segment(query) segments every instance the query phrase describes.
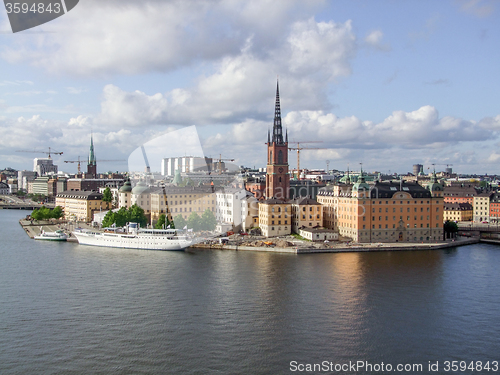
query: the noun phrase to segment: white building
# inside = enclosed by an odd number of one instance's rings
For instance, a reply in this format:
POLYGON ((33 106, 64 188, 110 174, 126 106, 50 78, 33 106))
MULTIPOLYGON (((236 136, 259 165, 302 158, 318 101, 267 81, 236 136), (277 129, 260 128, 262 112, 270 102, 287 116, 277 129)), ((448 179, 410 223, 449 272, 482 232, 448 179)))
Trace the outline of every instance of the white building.
POLYGON ((192 173, 203 170, 207 170, 208 166, 212 164, 212 159, 203 157, 183 156, 185 157, 163 158, 161 164, 161 174, 164 176, 174 176, 176 170, 180 170, 183 173, 192 173))
POLYGON ((50 158, 35 158, 34 160, 34 164, 33 171, 36 172, 38 176, 44 176, 50 173, 57 174, 58 172, 58 166, 53 164, 53 160, 50 158))
POLYGON ((244 189, 232 188, 226 188, 217 192, 216 193, 215 216, 218 223, 225 224, 230 224, 234 230, 246 230, 252 227, 254 222, 254 218, 258 217, 258 201, 252 194, 244 189))
POLYGON ((28 183, 29 181, 33 181, 36 177, 36 172, 32 171, 22 170, 24 171, 18 171, 18 187, 20 190, 27 191, 28 189, 28 183))

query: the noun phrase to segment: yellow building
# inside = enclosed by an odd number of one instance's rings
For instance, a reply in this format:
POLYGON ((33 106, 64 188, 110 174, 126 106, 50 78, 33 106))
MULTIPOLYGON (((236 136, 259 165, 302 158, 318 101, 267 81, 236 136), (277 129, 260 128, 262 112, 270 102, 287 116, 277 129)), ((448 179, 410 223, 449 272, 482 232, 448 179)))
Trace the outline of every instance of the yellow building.
POLYGON ((259 226, 261 229, 262 235, 266 237, 271 237, 291 234, 292 226, 292 206, 289 201, 273 198, 271 198, 259 203, 259 226))
POLYGON ((444 210, 443 221, 448 221, 446 220, 457 222, 468 221, 472 221, 473 217, 473 206, 469 203, 444 203, 444 210))
POLYGON ((324 187, 318 192, 317 199, 323 206, 323 226, 338 231, 341 236, 349 237, 355 241, 363 243, 380 242, 433 242, 442 240, 443 234, 443 188, 437 181, 435 177, 425 188, 416 183, 406 182, 375 182, 372 186, 366 183, 362 173, 357 182, 352 185, 348 184, 324 187))
POLYGON ((101 193, 90 191, 67 191, 57 194, 55 205, 63 208, 64 216, 67 220, 72 220, 90 222, 93 220, 93 213, 108 210, 111 206, 111 202, 103 202, 101 193))
POLYGON ((299 228, 318 228, 323 226, 323 211, 320 203, 315 200, 308 197, 300 197, 291 201, 292 213, 292 231, 295 233, 299 233, 299 228))
POLYGON ((168 218, 171 222, 176 216, 181 215, 186 221, 192 212, 196 212, 200 217, 207 209, 214 213, 215 211, 215 203, 216 197, 213 188, 209 186, 191 187, 184 187, 169 186, 162 188, 158 188, 150 192, 151 212, 151 222, 155 223, 161 214, 166 214, 168 218))

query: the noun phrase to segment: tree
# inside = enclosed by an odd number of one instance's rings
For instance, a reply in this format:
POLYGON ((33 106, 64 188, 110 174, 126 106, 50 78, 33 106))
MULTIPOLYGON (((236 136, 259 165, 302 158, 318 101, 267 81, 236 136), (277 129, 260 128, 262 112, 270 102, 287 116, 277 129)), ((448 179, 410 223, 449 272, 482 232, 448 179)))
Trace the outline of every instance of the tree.
POLYGON ((147 223, 147 219, 144 213, 144 209, 135 204, 129 208, 129 221, 139 223, 141 227, 146 227, 147 223))
POLYGON ((54 208, 51 213, 51 217, 57 219, 61 218, 63 215, 63 211, 61 206, 58 206, 54 208))
POLYGON ((175 228, 182 229, 188 224, 181 214, 179 214, 174 218, 175 228))
POLYGON ((52 210, 44 206, 37 209, 33 210, 31 217, 36 220, 46 220, 52 218, 59 219, 63 214, 62 207, 58 206, 52 210))
POLYGON ((449 238, 456 237, 456 233, 458 232, 458 226, 454 221, 446 220, 446 221, 444 224, 443 228, 446 234, 446 238, 449 238))
POLYGON ((212 231, 215 229, 217 222, 215 216, 211 210, 210 209, 206 209, 202 215, 201 220, 201 229, 203 230, 207 230, 212 231))
POLYGON ((102 200, 104 202, 112 203, 113 196, 109 187, 106 187, 106 188, 103 193, 102 200))
POLYGON ((113 211, 111 210, 109 210, 103 219, 102 223, 102 227, 106 228, 107 227, 111 227, 115 222, 115 216, 113 211))
POLYGON ((193 231, 199 231, 201 228, 201 219, 197 213, 196 212, 192 212, 188 218, 187 223, 188 228, 193 229, 193 231))
POLYGON ((114 213, 114 222, 116 225, 117 226, 122 227, 126 225, 126 223, 130 221, 129 218, 129 213, 126 209, 125 207, 121 207, 119 210, 114 213))
POLYGON ((156 224, 155 223, 155 228, 158 229, 163 229, 164 226, 166 222, 166 218, 165 214, 161 214, 156 224))

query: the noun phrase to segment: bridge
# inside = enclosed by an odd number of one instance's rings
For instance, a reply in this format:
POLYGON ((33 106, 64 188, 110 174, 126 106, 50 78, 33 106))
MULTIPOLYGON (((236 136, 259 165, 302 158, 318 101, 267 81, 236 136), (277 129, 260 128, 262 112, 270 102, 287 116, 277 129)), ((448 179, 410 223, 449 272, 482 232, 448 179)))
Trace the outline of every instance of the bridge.
POLYGON ((54 204, 49 203, 43 204, 26 199, 26 200, 21 199, 16 196, 6 195, 0 195, 0 209, 13 209, 32 210, 42 207, 54 208, 54 204))
POLYGON ((486 242, 491 243, 500 244, 500 223, 485 223, 463 222, 457 223, 459 231, 458 230, 458 235, 469 237, 478 237, 481 242, 486 242))

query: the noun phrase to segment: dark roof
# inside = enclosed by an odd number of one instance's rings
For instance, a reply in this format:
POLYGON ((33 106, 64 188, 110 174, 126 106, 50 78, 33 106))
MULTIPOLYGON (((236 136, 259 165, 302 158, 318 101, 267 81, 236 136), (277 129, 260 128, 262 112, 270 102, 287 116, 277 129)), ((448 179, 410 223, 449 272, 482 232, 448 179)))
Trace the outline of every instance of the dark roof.
POLYGON ((290 202, 291 204, 304 205, 321 205, 316 200, 309 197, 299 197, 295 199, 294 199, 290 202))
POLYGON ((298 229, 301 230, 314 233, 337 233, 335 230, 326 228, 316 228, 306 227, 302 227, 298 229))
POLYGON ((401 183, 400 182, 391 182, 376 182, 374 187, 370 188, 370 198, 392 198, 394 194, 400 191, 408 193, 414 198, 432 198, 431 192, 430 192, 418 183, 406 182, 401 183))
POLYGON ((471 211, 473 210, 473 206, 469 203, 449 203, 445 202, 444 205, 444 210, 447 211, 471 211))
POLYGON ((477 195, 478 193, 476 189, 472 187, 466 187, 450 186, 446 186, 444 189, 444 196, 447 197, 447 196, 452 197, 473 197, 477 195))
POLYGON ((72 198, 76 199, 97 200, 101 200, 103 195, 101 193, 92 191, 73 191, 69 190, 71 191, 65 191, 57 194, 57 197, 72 198))
POLYGON ((275 198, 270 198, 260 202, 263 204, 290 204, 290 202, 289 201, 275 198))

